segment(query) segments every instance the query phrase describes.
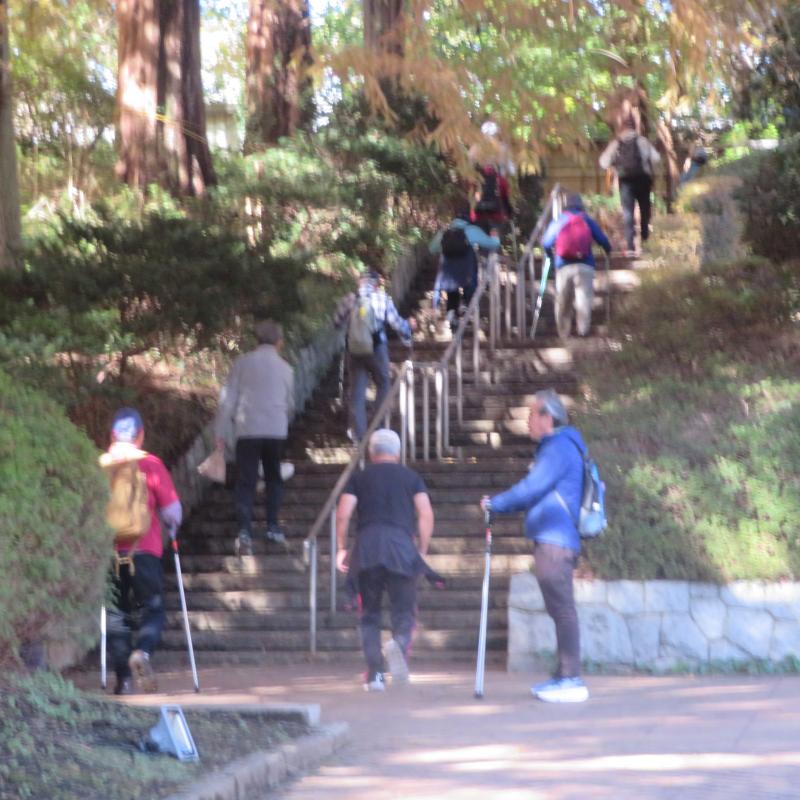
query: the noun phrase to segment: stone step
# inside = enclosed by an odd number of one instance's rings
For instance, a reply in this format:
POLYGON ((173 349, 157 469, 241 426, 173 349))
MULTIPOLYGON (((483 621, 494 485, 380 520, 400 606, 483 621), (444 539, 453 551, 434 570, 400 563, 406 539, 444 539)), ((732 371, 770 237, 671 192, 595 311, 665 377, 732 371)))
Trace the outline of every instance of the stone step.
MULTIPOLYGON (((187 597, 187 606, 191 613, 203 611, 232 613, 248 612, 273 614, 286 611, 308 613, 308 591, 298 592, 296 588, 265 589, 262 582, 260 588, 208 591, 193 590, 187 597)), ((480 601, 480 595, 482 579, 464 577, 460 579, 461 588, 452 588, 457 579, 453 578, 443 590, 433 588, 424 580, 419 581, 418 596, 420 608, 429 609, 468 609, 480 601), (469 588, 463 587, 468 581, 472 584, 469 588)), ((493 581, 488 603, 491 608, 506 609, 508 593, 508 579, 499 576, 493 581)), ((171 611, 180 611, 180 601, 177 588, 165 592, 165 607, 171 611)), ((327 593, 319 601, 327 614, 328 598, 327 593)), ((337 585, 337 591, 345 592, 343 578, 337 585)), ((303 584, 307 590, 308 576, 302 576, 305 580, 303 584)))
MULTIPOLYGON (((289 571, 304 572, 305 568, 301 556, 271 554, 266 556, 257 554, 242 557, 219 555, 198 555, 188 554, 181 558, 183 572, 194 576, 200 573, 227 573, 238 576, 249 575, 263 576, 265 584, 271 581, 273 576, 289 571)), ((433 569, 444 574, 482 574, 484 565, 480 552, 473 554, 429 554, 426 560, 433 569)), ((492 569, 497 572, 510 574, 515 571, 524 571, 530 567, 531 557, 528 553, 499 553, 492 556, 492 569)))
MULTIPOLYGON (((307 631, 310 623, 308 610, 283 610, 279 613, 248 611, 204 611, 189 609, 189 620, 192 631, 205 632, 234 632, 307 631)), ((466 607, 441 609, 429 608, 420 603, 417 630, 466 629, 479 628, 481 595, 477 593, 466 607)), ((340 610, 331 620, 326 616, 325 627, 331 630, 349 630, 358 624, 357 613, 340 610)), ((490 610, 488 620, 493 630, 501 630, 506 626, 507 609, 494 607, 490 610)), ((180 611, 167 613, 167 629, 179 629, 184 622, 180 611)))
MULTIPOLYGON (((199 660, 203 651, 210 650, 256 651, 267 652, 278 650, 289 651, 308 651, 310 638, 307 630, 287 631, 197 631, 192 634, 193 644, 199 660)), ((476 624, 473 629, 418 629, 414 639, 414 653, 426 653, 432 650, 471 650, 475 654, 478 638, 478 630, 476 624)), ((339 629, 320 628, 317 632, 318 649, 331 650, 356 651, 360 649, 359 633, 354 620, 351 628, 339 629)), ((164 630, 161 650, 183 650, 186 646, 185 637, 181 628, 164 630)), ((487 650, 504 650, 506 646, 506 629, 489 628, 487 638, 487 650)))

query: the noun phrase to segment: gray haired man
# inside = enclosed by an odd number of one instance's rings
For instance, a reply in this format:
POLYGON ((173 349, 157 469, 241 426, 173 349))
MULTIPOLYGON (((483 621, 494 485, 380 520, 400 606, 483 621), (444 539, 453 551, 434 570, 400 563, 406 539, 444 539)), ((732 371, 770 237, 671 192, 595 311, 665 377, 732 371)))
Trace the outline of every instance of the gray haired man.
POLYGON ((237 552, 243 554, 252 552, 252 519, 259 464, 263 466, 266 489, 267 540, 284 543, 285 537, 279 526, 279 513, 283 486, 280 465, 288 434, 289 421, 294 405, 294 390, 293 369, 280 355, 283 345, 282 327, 271 319, 256 323, 254 332, 259 345, 256 349, 241 356, 235 361, 227 382, 221 393, 215 428, 218 448, 224 448, 227 441, 235 444, 237 474, 234 496, 239 533, 236 543, 237 552))
POLYGON ((370 464, 352 476, 339 501, 336 517, 337 549, 337 568, 346 573, 350 567, 358 571, 357 580, 362 609, 360 623, 363 648, 368 670, 365 688, 370 691, 384 691, 385 655, 393 683, 402 683, 408 680, 407 659, 416 622, 416 586, 421 560, 427 553, 434 526, 434 517, 428 493, 422 478, 415 472, 400 464, 401 446, 399 437, 393 430, 381 429, 373 432, 369 442, 370 464), (381 607, 384 590, 389 594, 393 639, 381 651, 381 607), (348 555, 347 542, 350 519, 358 507, 358 522, 353 552, 348 555))

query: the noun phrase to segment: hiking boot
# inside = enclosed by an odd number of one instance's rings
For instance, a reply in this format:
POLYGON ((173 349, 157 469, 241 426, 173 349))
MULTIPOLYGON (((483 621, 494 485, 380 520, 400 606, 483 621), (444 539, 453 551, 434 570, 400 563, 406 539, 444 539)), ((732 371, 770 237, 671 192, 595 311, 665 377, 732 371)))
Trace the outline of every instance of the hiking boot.
POLYGON ((133 674, 135 683, 140 691, 147 693, 153 693, 157 691, 157 681, 150 660, 150 655, 146 652, 142 650, 134 650, 129 659, 129 666, 133 674))
POLYGON ((364 690, 370 692, 385 692, 386 687, 385 684, 385 679, 383 673, 377 671, 364 685, 364 690))
POLYGON ((240 531, 237 538, 234 543, 235 555, 239 557, 247 555, 252 555, 252 539, 250 535, 247 531, 240 531))
POLYGON ((402 649, 396 640, 390 639, 385 646, 383 653, 388 665, 388 670, 392 677, 392 681, 393 685, 407 683, 409 679, 409 671, 406 659, 402 649))
POLYGON ((131 676, 120 679, 118 677, 115 687, 113 691, 114 695, 121 696, 126 696, 134 694, 133 684, 131 676))
POLYGON ((286 537, 277 525, 268 525, 265 535, 268 542, 273 542, 277 544, 286 544, 286 537))
POLYGON ((534 693, 537 698, 545 702, 556 703, 577 703, 586 701, 589 696, 588 689, 581 678, 575 677, 573 678, 562 678, 551 682, 546 686, 534 693))

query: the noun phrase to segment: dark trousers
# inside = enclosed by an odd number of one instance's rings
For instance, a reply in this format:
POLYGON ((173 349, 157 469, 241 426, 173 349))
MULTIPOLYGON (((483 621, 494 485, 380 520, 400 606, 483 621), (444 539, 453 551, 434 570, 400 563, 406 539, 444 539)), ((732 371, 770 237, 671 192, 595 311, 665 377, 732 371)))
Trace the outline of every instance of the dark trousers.
POLYGON ((453 311, 458 312, 462 295, 461 292, 463 292, 463 301, 466 307, 468 306, 475 292, 475 286, 473 285, 461 287, 461 291, 457 290, 447 291, 446 312, 453 311))
POLYGON ((283 490, 283 482, 281 478, 280 465, 285 446, 286 440, 281 438, 239 438, 236 443, 236 458, 237 476, 234 494, 238 528, 252 534, 252 518, 258 475, 259 462, 263 466, 266 494, 266 517, 268 526, 277 526, 283 490))
POLYGON ((644 175, 633 178, 619 180, 619 189, 624 221, 624 226, 627 248, 633 251, 635 234, 634 212, 635 206, 638 202, 640 215, 641 237, 642 241, 647 241, 649 234, 649 226, 651 214, 651 200, 652 180, 650 176, 644 175))
POLYGON ((546 543, 536 543, 534 547, 535 572, 544 600, 546 610, 555 623, 556 632, 558 664, 556 676, 561 677, 578 677, 580 673, 580 640, 578 619, 573 590, 573 573, 577 560, 577 554, 569 549, 546 543))
POLYGON ((359 571, 358 584, 362 605, 360 625, 363 650, 368 668, 370 681, 377 672, 383 672, 385 668, 381 645, 382 614, 381 609, 384 590, 389 594, 391 628, 394 639, 400 646, 407 658, 416 624, 416 591, 417 579, 389 571, 385 567, 379 566, 359 571))
POLYGON ((109 609, 107 620, 108 645, 112 664, 118 680, 130 677, 128 659, 134 648, 152 654, 160 642, 165 619, 162 559, 150 554, 134 554, 134 575, 127 564, 119 565, 119 576, 114 575, 113 586, 115 597, 115 608, 109 609))
POLYGON ((354 435, 358 440, 362 439, 368 426, 366 407, 366 392, 370 377, 374 380, 376 388, 375 410, 379 407, 391 386, 390 365, 388 347, 387 342, 382 342, 376 345, 372 354, 364 356, 350 356, 349 364, 350 376, 350 409, 351 425, 354 435))

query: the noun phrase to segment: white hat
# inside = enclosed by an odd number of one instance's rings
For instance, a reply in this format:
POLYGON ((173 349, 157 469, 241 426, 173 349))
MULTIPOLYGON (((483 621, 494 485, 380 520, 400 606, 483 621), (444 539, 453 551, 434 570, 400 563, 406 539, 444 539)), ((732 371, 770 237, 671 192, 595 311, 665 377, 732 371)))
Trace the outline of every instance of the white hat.
POLYGON ((394 431, 386 428, 374 431, 369 440, 369 451, 371 455, 380 455, 399 456, 401 452, 401 444, 399 435, 394 431))

